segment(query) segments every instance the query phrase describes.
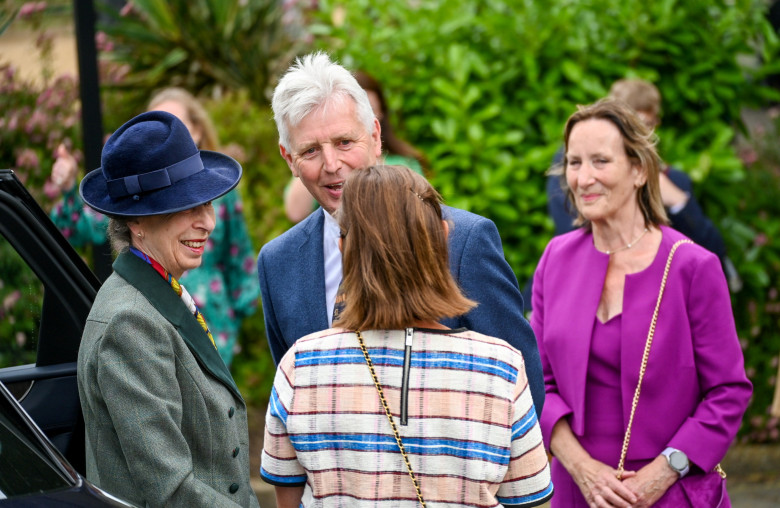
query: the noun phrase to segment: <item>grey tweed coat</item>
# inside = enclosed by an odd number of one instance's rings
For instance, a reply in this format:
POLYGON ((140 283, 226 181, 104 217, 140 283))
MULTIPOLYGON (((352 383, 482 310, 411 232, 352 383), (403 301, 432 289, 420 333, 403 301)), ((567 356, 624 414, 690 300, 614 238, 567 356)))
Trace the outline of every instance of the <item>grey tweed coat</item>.
POLYGON ((86 431, 87 478, 109 492, 141 506, 222 507, 259 507, 258 501, 249 483, 249 447, 246 406, 228 370, 206 334, 178 296, 151 266, 131 253, 123 253, 115 260, 113 273, 99 291, 87 321, 78 355, 78 385, 86 431))

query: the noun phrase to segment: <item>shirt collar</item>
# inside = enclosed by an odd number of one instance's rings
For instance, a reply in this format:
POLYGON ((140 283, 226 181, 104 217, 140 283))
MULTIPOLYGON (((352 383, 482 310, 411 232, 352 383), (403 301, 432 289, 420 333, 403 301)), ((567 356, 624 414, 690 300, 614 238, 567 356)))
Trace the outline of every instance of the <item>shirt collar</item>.
POLYGON ((325 239, 332 238, 338 239, 340 235, 340 228, 335 218, 328 212, 323 210, 325 218, 324 227, 325 235, 325 239))

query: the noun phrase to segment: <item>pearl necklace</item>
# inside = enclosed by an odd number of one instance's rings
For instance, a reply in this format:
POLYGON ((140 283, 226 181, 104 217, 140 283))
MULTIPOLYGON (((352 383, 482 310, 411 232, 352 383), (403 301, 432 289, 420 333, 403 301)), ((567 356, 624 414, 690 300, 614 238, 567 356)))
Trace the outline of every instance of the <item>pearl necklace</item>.
MULTIPOLYGON (((640 235, 635 239, 623 246, 613 250, 606 250, 602 251, 598 248, 596 249, 608 255, 614 254, 614 253, 629 249, 637 244, 646 233, 650 230, 646 227, 640 235)), ((595 243, 594 246, 595 248, 595 243)))

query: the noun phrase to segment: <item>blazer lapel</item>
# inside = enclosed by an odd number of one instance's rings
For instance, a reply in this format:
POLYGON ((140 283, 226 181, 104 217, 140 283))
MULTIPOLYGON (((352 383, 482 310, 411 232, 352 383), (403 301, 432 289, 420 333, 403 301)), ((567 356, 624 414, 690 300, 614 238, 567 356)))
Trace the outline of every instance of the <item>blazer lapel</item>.
POLYGON ((175 327, 202 368, 217 379, 241 399, 240 393, 227 367, 209 338, 203 329, 181 299, 164 279, 148 264, 131 253, 125 252, 118 256, 113 265, 115 271, 145 296, 150 303, 175 327))
POLYGON ((311 215, 304 225, 303 232, 299 235, 300 241, 296 259, 295 278, 299 284, 295 287, 285 289, 299 292, 299 303, 304 303, 298 307, 296 314, 300 317, 302 325, 306 329, 299 336, 292 338, 293 342, 304 335, 329 328, 326 303, 324 267, 323 239, 324 223, 324 211, 321 207, 311 215))
MULTIPOLYGON (((563 265, 549 270, 554 276, 555 281, 551 286, 552 301, 549 310, 545 310, 545 319, 549 321, 551 336, 568 338, 559 344, 546 346, 549 350, 549 355, 555 354, 559 371, 554 374, 566 381, 559 384, 563 396, 571 406, 575 416, 584 414, 588 361, 597 311, 609 261, 608 256, 598 252, 592 245, 592 235, 581 230, 575 236, 571 236, 571 245, 567 246, 556 259, 563 265)), ((584 434, 584 419, 575 417, 572 421, 572 428, 577 435, 584 434)))

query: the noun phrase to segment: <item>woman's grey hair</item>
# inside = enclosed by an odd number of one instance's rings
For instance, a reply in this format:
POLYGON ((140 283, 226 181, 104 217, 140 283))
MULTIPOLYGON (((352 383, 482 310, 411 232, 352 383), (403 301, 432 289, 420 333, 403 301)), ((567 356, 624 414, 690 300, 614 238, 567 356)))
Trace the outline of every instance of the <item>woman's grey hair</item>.
POLYGON ((330 60, 329 56, 323 52, 316 52, 297 59, 281 79, 274 91, 272 102, 274 117, 279 134, 279 142, 287 151, 291 149, 290 129, 295 127, 310 113, 318 108, 332 106, 338 107, 343 100, 350 98, 355 101, 358 119, 365 126, 368 133, 373 134, 375 116, 365 91, 360 86, 354 76, 342 66, 330 60))
POLYGON ((112 249, 115 253, 119 254, 128 249, 131 245, 132 234, 128 224, 132 219, 125 217, 109 217, 109 220, 107 230, 107 234, 111 244, 112 249))

